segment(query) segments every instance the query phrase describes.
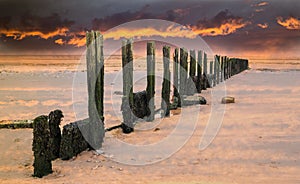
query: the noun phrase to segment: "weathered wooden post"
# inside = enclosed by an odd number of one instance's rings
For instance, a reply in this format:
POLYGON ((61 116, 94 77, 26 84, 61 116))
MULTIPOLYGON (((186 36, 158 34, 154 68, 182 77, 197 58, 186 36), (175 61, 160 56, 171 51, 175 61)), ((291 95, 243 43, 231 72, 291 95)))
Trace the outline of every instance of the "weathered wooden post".
POLYGON ((187 86, 186 87, 187 75, 187 67, 188 69, 187 61, 188 53, 186 49, 184 48, 180 48, 180 67, 181 65, 180 70, 180 96, 186 95, 186 88, 187 86))
POLYGON ((227 78, 227 56, 224 56, 224 82, 227 78))
POLYGON ((48 120, 48 117, 44 115, 37 117, 34 119, 33 126, 33 139, 32 150, 34 153, 34 161, 33 165, 34 169, 34 173, 33 176, 37 177, 41 177, 40 178, 53 172, 52 169, 51 156, 49 140, 50 136, 50 132, 48 120))
POLYGON ((217 71, 217 77, 216 75, 217 80, 217 84, 221 83, 220 82, 220 55, 216 55, 216 59, 217 71))
POLYGON ((104 135, 103 100, 104 75, 103 54, 103 37, 99 31, 92 31, 86 33, 86 41, 87 49, 86 54, 87 72, 88 94, 88 103, 89 127, 88 134, 86 137, 94 149, 99 149, 101 146, 103 141, 104 135))
POLYGON ((95 42, 96 46, 96 74, 97 78, 96 80, 96 84, 95 91, 96 89, 95 98, 96 106, 98 114, 101 120, 104 121, 104 114, 103 116, 104 110, 104 105, 103 107, 104 101, 104 62, 103 43, 103 35, 99 34, 101 33, 97 31, 94 33, 96 34, 96 38, 95 42))
POLYGON ((213 68, 214 72, 213 79, 214 83, 213 81, 213 87, 217 85, 217 57, 215 54, 214 59, 213 68))
POLYGON ((127 40, 123 40, 122 43, 122 65, 123 71, 122 69, 123 75, 123 87, 122 108, 122 112, 123 118, 122 129, 123 133, 130 133, 134 131, 133 122, 133 115, 132 111, 133 101, 133 63, 132 44, 133 44, 131 39, 127 40))
POLYGON ((177 107, 181 107, 181 102, 179 92, 179 79, 178 81, 179 77, 178 72, 179 67, 178 54, 178 48, 175 48, 173 58, 174 62, 173 69, 173 74, 174 72, 173 76, 174 90, 173 95, 173 97, 174 95, 173 100, 174 98, 173 103, 175 102, 176 103, 177 101, 177 107))
POLYGON ((190 65, 189 70, 189 76, 186 81, 186 95, 194 95, 195 92, 197 92, 196 88, 196 84, 197 82, 195 78, 196 70, 196 57, 195 50, 190 50, 190 58, 189 67, 190 65))
POLYGON ((61 122, 61 119, 64 117, 62 111, 60 110, 54 110, 56 111, 51 111, 49 115, 48 114, 49 122, 50 136, 49 141, 51 157, 51 160, 56 160, 54 159, 59 158, 60 147, 61 141, 61 131, 59 126, 61 122))
POLYGON ((213 73, 213 61, 210 61, 210 76, 209 77, 210 87, 213 87, 213 78, 214 80, 213 73))
POLYGON ((189 73, 191 78, 195 78, 194 77, 196 73, 196 59, 195 50, 190 50, 190 69, 189 73))
POLYGON ((221 71, 221 77, 220 82, 223 82, 224 80, 224 58, 225 57, 221 56, 221 69, 220 67, 221 71))
POLYGON ((209 87, 207 84, 208 77, 207 72, 207 55, 204 51, 203 60, 203 76, 202 85, 203 83, 202 89, 205 90, 209 87))
POLYGON ((163 112, 161 115, 161 117, 166 117, 170 116, 170 71, 169 67, 170 57, 170 47, 168 46, 164 46, 163 49, 163 73, 164 79, 163 77, 162 91, 161 98, 162 96, 161 106, 161 110, 162 108, 163 112))
POLYGON ((197 62, 197 82, 196 86, 198 94, 199 93, 201 93, 202 86, 201 86, 202 70, 202 51, 200 51, 202 50, 198 51, 197 62))
POLYGON ((155 110, 155 102, 154 98, 155 92, 155 43, 153 42, 148 42, 147 45, 147 89, 146 87, 147 95, 147 99, 149 106, 150 112, 151 112, 149 116, 147 117, 147 121, 152 121, 154 120, 155 110))

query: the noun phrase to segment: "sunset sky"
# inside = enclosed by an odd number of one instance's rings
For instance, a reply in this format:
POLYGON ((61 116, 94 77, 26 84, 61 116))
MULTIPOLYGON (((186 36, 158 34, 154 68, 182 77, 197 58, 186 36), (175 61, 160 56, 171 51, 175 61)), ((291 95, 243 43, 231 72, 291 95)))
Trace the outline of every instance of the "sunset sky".
MULTIPOLYGON (((216 53, 246 57, 253 56, 264 58, 300 58, 300 0, 277 0, 267 1, 245 0, 143 0, 122 1, 118 0, 103 1, 99 0, 75 0, 71 1, 67 0, 0 0, 0 55, 13 54, 81 54, 85 47, 85 31, 93 29, 104 32, 114 27, 127 22, 142 19, 159 19, 171 21, 185 26, 201 36, 216 53)), ((158 31, 164 31, 154 27, 149 31, 142 31, 135 27, 130 30, 123 30, 124 34, 130 36, 132 32, 143 33, 145 37, 150 36, 158 31)), ((120 33, 110 33, 109 39, 119 39, 120 33)), ((183 34, 173 35, 181 38, 183 34)))

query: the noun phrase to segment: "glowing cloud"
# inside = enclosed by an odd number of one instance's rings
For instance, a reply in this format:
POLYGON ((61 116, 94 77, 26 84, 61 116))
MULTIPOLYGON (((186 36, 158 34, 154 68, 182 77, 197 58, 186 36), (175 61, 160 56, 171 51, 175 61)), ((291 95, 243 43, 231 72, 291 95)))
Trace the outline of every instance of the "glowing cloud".
POLYGON ((65 43, 61 38, 56 40, 55 39, 55 43, 61 45, 65 44, 65 43))
POLYGON ((257 24, 257 26, 263 29, 264 29, 268 28, 268 24, 266 23, 262 24, 257 24))
POLYGON ((197 26, 193 26, 191 27, 193 31, 197 34, 204 36, 214 36, 223 35, 227 35, 231 34, 235 32, 239 29, 245 27, 250 22, 242 22, 238 20, 231 20, 231 21, 224 23, 219 26, 208 28, 200 28, 200 30, 197 26))
POLYGON ((300 20, 296 19, 298 18, 290 17, 285 20, 284 21, 282 17, 277 17, 277 23, 286 28, 287 29, 293 30, 297 30, 300 29, 300 20))
POLYGON ((255 6, 259 7, 268 5, 270 3, 266 2, 261 2, 255 5, 255 6))
POLYGON ((15 29, 12 29, 8 30, 4 29, 0 30, 0 35, 4 35, 7 37, 11 37, 16 40, 21 40, 27 37, 33 36, 37 36, 44 39, 48 39, 53 37, 56 36, 66 36, 66 34, 69 30, 69 29, 64 27, 62 28, 58 28, 55 30, 47 33, 43 33, 43 32, 37 30, 35 31, 23 31, 15 29))

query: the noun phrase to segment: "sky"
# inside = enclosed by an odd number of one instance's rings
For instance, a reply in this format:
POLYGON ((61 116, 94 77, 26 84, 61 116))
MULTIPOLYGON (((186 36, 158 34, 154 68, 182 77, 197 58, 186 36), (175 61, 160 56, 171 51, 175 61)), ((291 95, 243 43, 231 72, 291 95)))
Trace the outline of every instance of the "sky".
MULTIPOLYGON (((0 0, 0 55, 47 54, 81 54, 85 48, 85 32, 91 30, 99 30, 104 34, 115 27, 128 22, 143 19, 158 19, 171 21, 184 26, 203 38, 215 53, 232 56, 267 58, 300 58, 300 0, 271 0, 267 1, 261 0, 129 0, 120 1, 116 0, 105 1, 101 0, 21 0, 0 0)), ((152 36, 158 31, 165 31, 158 28, 154 28, 149 25, 150 30, 141 30, 137 27, 123 31, 121 37, 131 37, 133 32, 145 37, 152 36)), ((120 39, 120 32, 111 32, 107 39, 120 39)), ((173 36, 178 37, 187 36, 177 31, 173 36)))

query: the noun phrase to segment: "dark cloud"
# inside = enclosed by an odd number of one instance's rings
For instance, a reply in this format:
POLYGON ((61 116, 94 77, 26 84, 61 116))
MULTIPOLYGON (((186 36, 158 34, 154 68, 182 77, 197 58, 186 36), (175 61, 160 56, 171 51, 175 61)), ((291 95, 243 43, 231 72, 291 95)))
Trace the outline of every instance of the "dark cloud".
POLYGON ((197 21, 196 26, 199 28, 209 28, 218 27, 223 24, 234 21, 238 22, 242 22, 243 20, 244 19, 238 16, 235 16, 227 9, 220 12, 215 16, 212 19, 208 20, 207 18, 201 19, 197 21))
POLYGON ((19 26, 17 28, 23 31, 37 31, 37 30, 43 33, 48 33, 54 31, 58 28, 68 28, 74 24, 76 22, 65 19, 62 19, 59 15, 55 13, 51 15, 46 17, 42 17, 34 15, 33 15, 30 13, 26 13, 21 17, 19 26))

